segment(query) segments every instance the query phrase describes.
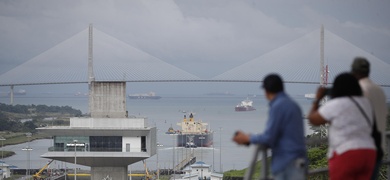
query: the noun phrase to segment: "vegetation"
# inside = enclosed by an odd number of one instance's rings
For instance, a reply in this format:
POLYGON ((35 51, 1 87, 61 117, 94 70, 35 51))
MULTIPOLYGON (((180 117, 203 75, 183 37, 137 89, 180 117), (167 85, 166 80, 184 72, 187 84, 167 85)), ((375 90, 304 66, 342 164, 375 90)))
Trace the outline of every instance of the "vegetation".
POLYGON ((13 145, 22 143, 35 140, 38 139, 49 138, 49 136, 45 134, 41 133, 32 133, 32 136, 27 138, 26 133, 18 132, 20 133, 4 132, 0 132, 0 137, 2 137, 6 139, 4 142, 2 142, 4 146, 9 145, 13 145))
POLYGON ((22 178, 23 177, 25 176, 23 175, 11 175, 11 177, 4 179, 7 180, 17 180, 22 178))
MULTIPOLYGON (((30 141, 37 139, 48 138, 48 135, 37 132, 36 127, 42 127, 49 125, 69 125, 69 117, 81 116, 82 114, 80 110, 76 110, 69 106, 61 106, 31 105, 7 105, 0 102, 0 137, 7 139, 2 142, 4 146, 8 145, 12 145, 22 143, 30 141), (27 137, 25 133, 32 133, 32 137, 27 137)), ((12 152, 4 151, 4 157, 12 156, 14 153, 12 152)))
POLYGON ((82 115, 81 111, 74 109, 69 106, 58 106, 34 105, 7 105, 0 102, 0 131, 19 132, 36 132, 36 128, 42 126, 46 126, 49 120, 51 124, 62 125, 67 125, 68 123, 67 121, 69 117, 80 116, 82 115))
POLYGON ((0 103, 0 107, 1 111, 6 112, 22 114, 42 114, 44 115, 48 113, 50 113, 71 114, 76 116, 80 116, 82 114, 80 110, 73 109, 72 107, 68 106, 57 106, 37 105, 33 105, 35 104, 29 105, 9 105, 2 103, 0 103))

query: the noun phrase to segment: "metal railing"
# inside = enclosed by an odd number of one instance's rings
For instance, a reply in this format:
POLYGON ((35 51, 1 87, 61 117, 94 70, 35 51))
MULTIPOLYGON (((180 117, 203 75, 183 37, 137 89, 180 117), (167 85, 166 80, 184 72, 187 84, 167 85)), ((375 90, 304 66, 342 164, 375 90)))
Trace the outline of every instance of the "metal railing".
POLYGON ((256 149, 255 150, 254 157, 253 157, 247 170, 245 173, 244 180, 252 180, 255 169, 256 161, 257 163, 259 153, 261 152, 262 156, 260 175, 260 180, 266 180, 270 179, 268 176, 268 169, 267 156, 267 150, 268 148, 263 145, 257 145, 256 149))
MULTIPOLYGON (((244 180, 251 180, 253 179, 253 175, 255 171, 256 162, 257 162, 259 154, 260 153, 262 154, 262 158, 260 171, 260 175, 259 180, 272 180, 272 178, 269 174, 269 166, 267 158, 268 158, 267 147, 263 145, 257 145, 252 159, 246 172, 245 173, 244 180)), ((382 161, 382 165, 387 165, 387 179, 390 179, 390 153, 388 153, 390 149, 390 131, 386 131, 386 138, 387 150, 385 150, 385 154, 386 158, 382 161)), ((326 167, 324 168, 320 168, 312 170, 309 170, 307 175, 310 176, 319 174, 323 174, 328 172, 328 168, 326 167)))

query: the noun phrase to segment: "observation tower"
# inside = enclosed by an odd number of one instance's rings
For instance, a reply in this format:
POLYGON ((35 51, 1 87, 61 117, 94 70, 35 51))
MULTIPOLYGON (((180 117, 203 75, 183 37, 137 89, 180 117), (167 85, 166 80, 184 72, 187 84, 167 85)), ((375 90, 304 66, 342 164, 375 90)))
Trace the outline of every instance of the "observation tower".
POLYGON ((132 164, 150 157, 156 154, 156 127, 147 127, 147 118, 139 117, 129 117, 126 108, 126 82, 122 81, 104 81, 98 82, 94 80, 92 61, 92 26, 90 26, 89 35, 89 64, 88 68, 89 76, 89 107, 90 117, 76 117, 70 118, 70 126, 56 126, 37 128, 40 131, 48 134, 53 137, 53 147, 49 147, 49 151, 40 157, 71 163, 87 166, 91 166, 91 180, 100 180, 108 177, 112 179, 128 179, 128 165, 132 164))

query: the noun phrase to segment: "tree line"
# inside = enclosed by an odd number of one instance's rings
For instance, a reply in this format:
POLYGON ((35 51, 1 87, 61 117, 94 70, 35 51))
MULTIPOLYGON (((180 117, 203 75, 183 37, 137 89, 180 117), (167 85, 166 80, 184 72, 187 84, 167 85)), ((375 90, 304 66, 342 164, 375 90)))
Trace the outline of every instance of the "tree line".
POLYGON ((57 106, 37 105, 31 104, 33 105, 8 105, 0 102, 0 131, 21 132, 35 132, 38 125, 38 121, 50 115, 45 116, 48 113, 67 114, 71 116, 81 116, 82 112, 73 108, 69 106, 57 106), (23 123, 17 115, 27 115, 25 117, 31 117, 32 120, 28 120, 23 123), (29 116, 33 114, 35 116, 29 116))
POLYGON ((37 105, 33 105, 35 104, 29 105, 9 105, 2 103, 0 103, 0 110, 4 112, 17 113, 23 114, 34 113, 51 113, 49 112, 55 113, 59 113, 66 114, 64 113, 71 114, 77 116, 81 116, 82 112, 79 110, 74 109, 70 106, 57 106, 37 105))

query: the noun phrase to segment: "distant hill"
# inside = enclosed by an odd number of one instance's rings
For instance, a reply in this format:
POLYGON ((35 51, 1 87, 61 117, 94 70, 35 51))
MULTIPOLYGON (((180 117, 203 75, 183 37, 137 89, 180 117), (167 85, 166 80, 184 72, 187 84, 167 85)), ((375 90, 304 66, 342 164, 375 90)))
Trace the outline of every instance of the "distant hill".
POLYGON ((36 105, 8 105, 0 102, 0 131, 23 132, 36 132, 35 128, 39 126, 45 126, 50 120, 50 124, 54 124, 61 125, 66 124, 70 117, 77 117, 82 115, 82 112, 73 108, 69 106, 58 106, 36 105))

